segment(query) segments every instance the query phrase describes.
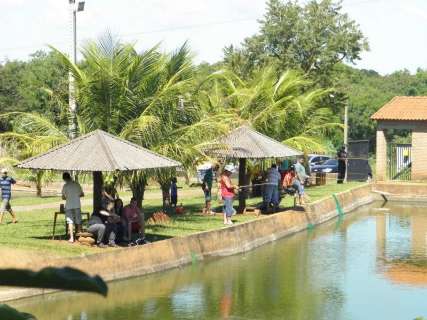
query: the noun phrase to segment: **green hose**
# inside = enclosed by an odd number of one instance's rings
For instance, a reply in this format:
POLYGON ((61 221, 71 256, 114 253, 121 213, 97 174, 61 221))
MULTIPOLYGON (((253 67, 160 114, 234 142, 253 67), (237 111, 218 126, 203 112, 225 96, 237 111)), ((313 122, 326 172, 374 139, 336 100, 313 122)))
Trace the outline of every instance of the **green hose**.
POLYGON ((339 216, 343 216, 344 214, 344 210, 343 210, 339 201, 336 194, 332 194, 333 199, 334 198, 336 206, 336 209, 339 216))

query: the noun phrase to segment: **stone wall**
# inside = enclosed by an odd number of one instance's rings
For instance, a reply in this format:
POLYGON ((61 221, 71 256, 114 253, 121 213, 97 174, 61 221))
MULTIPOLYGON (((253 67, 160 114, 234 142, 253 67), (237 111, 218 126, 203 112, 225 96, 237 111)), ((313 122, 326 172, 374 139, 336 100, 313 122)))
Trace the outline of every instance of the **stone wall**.
POLYGON ((427 125, 423 124, 419 124, 416 128, 413 129, 412 134, 412 150, 411 148, 412 158, 411 179, 415 181, 427 180, 427 125))

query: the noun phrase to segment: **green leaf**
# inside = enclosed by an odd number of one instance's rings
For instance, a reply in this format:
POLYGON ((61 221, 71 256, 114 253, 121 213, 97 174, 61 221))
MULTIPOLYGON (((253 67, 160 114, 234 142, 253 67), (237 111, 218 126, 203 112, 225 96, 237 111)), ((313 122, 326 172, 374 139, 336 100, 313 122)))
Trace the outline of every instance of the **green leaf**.
POLYGON ((108 288, 106 284, 100 276, 96 276, 92 277, 81 271, 70 267, 60 268, 47 267, 38 272, 34 272, 29 270, 11 269, 0 269, 0 286, 9 286, 54 289, 82 291, 98 293, 104 296, 107 296, 108 288))
POLYGON ((26 313, 22 313, 15 309, 5 304, 0 304, 0 319, 5 320, 36 320, 36 319, 33 315, 26 313))

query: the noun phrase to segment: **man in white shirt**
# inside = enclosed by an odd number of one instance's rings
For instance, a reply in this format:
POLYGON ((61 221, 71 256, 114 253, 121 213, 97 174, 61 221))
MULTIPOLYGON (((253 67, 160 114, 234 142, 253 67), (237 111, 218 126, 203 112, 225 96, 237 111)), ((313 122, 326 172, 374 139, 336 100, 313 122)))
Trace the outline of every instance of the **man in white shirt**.
POLYGON ((81 217, 81 203, 80 198, 84 196, 84 194, 80 185, 80 184, 72 180, 71 175, 67 172, 63 172, 63 179, 65 183, 62 190, 62 199, 66 200, 65 207, 65 211, 66 219, 68 226, 70 237, 69 242, 74 242, 74 225, 76 225, 76 230, 78 233, 81 229, 82 218, 81 217))

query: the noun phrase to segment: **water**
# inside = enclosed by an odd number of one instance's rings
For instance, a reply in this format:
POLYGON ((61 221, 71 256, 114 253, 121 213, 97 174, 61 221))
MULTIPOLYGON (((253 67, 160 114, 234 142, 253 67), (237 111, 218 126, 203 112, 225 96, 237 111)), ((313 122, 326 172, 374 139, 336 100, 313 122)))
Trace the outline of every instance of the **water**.
POLYGON ((385 210, 378 210, 381 204, 377 203, 337 220, 241 255, 199 263, 186 267, 148 276, 109 284, 110 292, 107 299, 92 294, 62 293, 18 301, 11 304, 22 311, 33 313, 41 320, 56 319, 75 320, 170 319, 292 319, 345 319, 412 319, 423 316, 427 318, 427 207, 411 204, 388 204, 385 210))

